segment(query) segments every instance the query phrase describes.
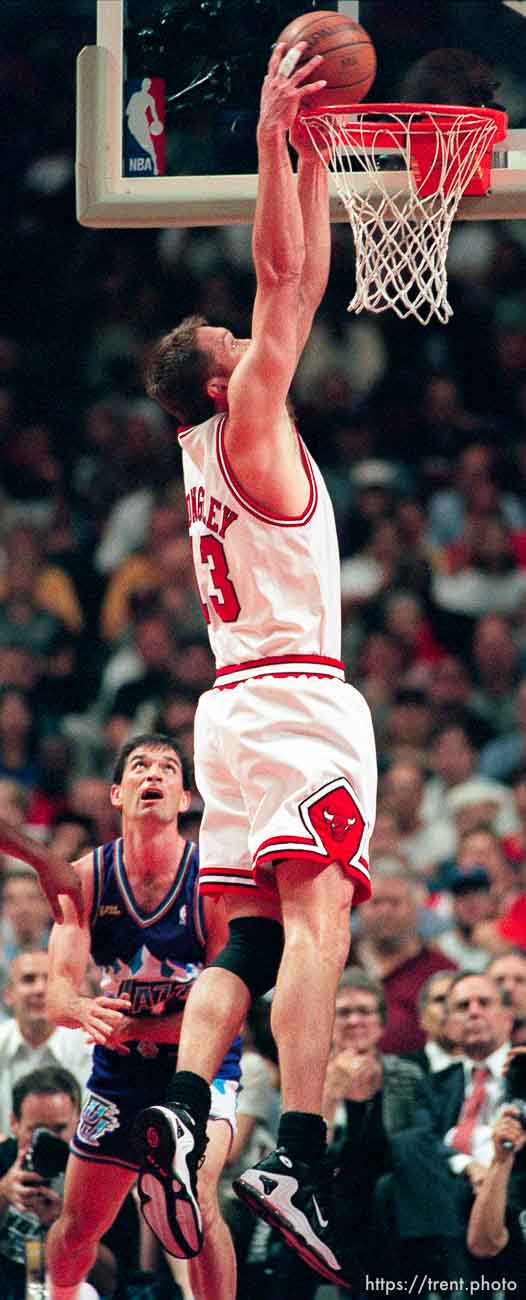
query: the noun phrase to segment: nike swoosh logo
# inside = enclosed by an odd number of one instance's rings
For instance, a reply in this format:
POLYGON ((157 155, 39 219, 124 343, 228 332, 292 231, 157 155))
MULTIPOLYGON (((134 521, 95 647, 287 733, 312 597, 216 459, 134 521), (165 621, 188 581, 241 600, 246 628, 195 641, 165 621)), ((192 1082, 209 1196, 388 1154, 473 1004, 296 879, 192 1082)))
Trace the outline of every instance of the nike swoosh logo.
POLYGON ((328 1225, 328 1220, 323 1218, 315 1196, 313 1194, 312 1200, 317 1218, 319 1223, 322 1228, 326 1228, 328 1225))

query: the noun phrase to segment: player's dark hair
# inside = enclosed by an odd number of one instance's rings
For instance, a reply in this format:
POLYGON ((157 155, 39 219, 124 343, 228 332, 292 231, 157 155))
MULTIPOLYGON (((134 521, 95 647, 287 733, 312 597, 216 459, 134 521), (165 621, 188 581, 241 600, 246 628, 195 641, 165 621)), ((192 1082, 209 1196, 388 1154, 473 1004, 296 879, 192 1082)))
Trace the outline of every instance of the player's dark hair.
POLYGON ((23 1102, 28 1095, 49 1095, 64 1094, 68 1096, 79 1111, 81 1106, 81 1092, 78 1082, 69 1071, 61 1067, 48 1066, 36 1069, 22 1076, 14 1086, 12 1092, 12 1109, 16 1118, 20 1119, 23 1102))
POLYGON ((122 748, 115 762, 112 777, 113 784, 120 785, 128 759, 133 752, 140 748, 154 749, 169 748, 177 755, 181 764, 184 789, 190 789, 191 775, 187 758, 182 747, 173 736, 159 732, 143 733, 131 738, 122 748))
POLYGON ((214 372, 213 359, 207 351, 199 347, 197 340, 197 330, 208 322, 201 315, 192 315, 187 317, 153 346, 147 361, 145 373, 145 382, 147 394, 178 419, 180 423, 191 425, 202 422, 214 414, 214 403, 206 391, 206 382, 214 372))

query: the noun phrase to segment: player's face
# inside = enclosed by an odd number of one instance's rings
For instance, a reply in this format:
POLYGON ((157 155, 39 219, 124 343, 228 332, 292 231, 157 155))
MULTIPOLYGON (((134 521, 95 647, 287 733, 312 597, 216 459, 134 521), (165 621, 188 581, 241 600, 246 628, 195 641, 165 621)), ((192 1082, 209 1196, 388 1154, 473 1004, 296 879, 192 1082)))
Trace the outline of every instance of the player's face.
POLYGON ((227 329, 223 327, 215 327, 206 325, 198 327, 197 334, 197 339, 199 347, 208 352, 212 357, 217 367, 217 373, 223 375, 230 375, 244 355, 251 343, 251 339, 238 339, 227 329))
POLYGON ((140 747, 129 755, 120 784, 112 787, 112 803, 119 808, 127 819, 141 820, 148 819, 168 823, 175 820, 181 811, 185 811, 189 801, 187 793, 184 789, 181 761, 176 753, 169 748, 150 749, 146 747, 140 747))

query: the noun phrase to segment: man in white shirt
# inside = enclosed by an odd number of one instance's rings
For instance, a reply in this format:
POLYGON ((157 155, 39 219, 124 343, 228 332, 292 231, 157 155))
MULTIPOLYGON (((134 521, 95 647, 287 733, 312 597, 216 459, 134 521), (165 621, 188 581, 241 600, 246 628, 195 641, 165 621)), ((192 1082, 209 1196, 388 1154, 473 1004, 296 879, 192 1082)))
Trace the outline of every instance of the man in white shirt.
POLYGON ((12 1020, 0 1025, 0 1132, 8 1133, 12 1108, 12 1088, 22 1076, 38 1068, 50 1065, 63 1067, 71 1072, 83 1091, 91 1068, 91 1050, 85 1042, 82 1031, 62 1027, 56 1028, 47 1019, 45 998, 48 973, 48 955, 46 951, 32 949, 19 954, 12 963, 4 998, 12 1013, 12 1020))

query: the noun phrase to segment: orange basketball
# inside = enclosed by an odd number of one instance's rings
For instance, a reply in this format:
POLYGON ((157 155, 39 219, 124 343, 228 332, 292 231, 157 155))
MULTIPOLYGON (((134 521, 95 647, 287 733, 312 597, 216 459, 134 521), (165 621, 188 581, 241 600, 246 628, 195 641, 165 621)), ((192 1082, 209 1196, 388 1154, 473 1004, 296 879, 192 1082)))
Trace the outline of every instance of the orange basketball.
POLYGON ((296 67, 300 66, 315 55, 323 55, 323 61, 313 73, 313 79, 325 78, 328 85, 305 102, 311 108, 322 108, 332 104, 351 104, 364 99, 376 75, 376 56, 374 47, 368 33, 359 23, 342 13, 331 11, 313 11, 299 16, 287 25, 278 38, 278 42, 284 42, 290 50, 301 41, 307 41, 307 46, 296 67))

